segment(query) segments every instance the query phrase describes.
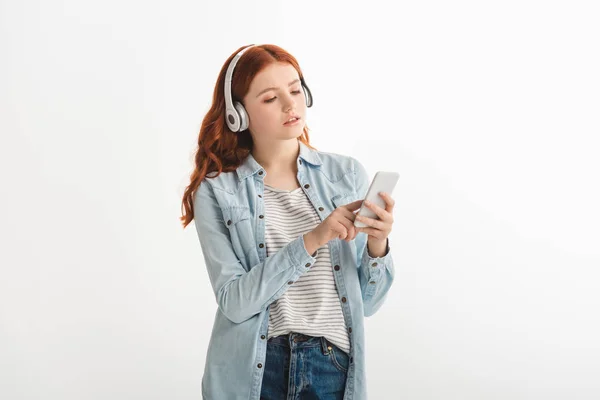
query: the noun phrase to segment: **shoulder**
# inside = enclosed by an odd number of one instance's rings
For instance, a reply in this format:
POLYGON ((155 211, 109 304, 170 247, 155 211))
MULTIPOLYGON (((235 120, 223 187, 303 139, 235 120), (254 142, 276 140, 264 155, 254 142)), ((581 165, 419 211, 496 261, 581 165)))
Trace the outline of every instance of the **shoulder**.
POLYGON ((345 175, 351 173, 355 175, 362 175, 366 173, 366 170, 362 163, 352 156, 333 152, 317 151, 318 154, 322 162, 322 167, 321 165, 322 172, 329 176, 331 180, 335 180, 339 179, 345 175))
POLYGON ((240 182, 236 171, 222 172, 217 175, 216 171, 207 174, 202 180, 196 192, 203 190, 232 192, 236 192, 239 188, 240 182))

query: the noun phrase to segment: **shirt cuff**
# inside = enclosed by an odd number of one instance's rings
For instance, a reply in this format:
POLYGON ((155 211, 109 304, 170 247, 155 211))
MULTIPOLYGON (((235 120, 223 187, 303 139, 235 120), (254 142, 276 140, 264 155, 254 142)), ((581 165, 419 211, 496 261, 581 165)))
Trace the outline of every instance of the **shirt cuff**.
POLYGON ((365 266, 369 269, 371 276, 375 277, 380 275, 382 270, 386 268, 384 267, 389 264, 391 260, 391 254, 389 242, 389 237, 386 240, 386 251, 384 256, 378 257, 373 257, 369 255, 368 248, 368 242, 365 246, 365 249, 362 256, 361 265, 365 266))
POLYGON ((316 260, 318 249, 311 255, 307 250, 305 246, 304 237, 304 233, 296 239, 289 243, 286 248, 289 257, 292 264, 296 266, 297 270, 303 273, 308 272, 316 260))

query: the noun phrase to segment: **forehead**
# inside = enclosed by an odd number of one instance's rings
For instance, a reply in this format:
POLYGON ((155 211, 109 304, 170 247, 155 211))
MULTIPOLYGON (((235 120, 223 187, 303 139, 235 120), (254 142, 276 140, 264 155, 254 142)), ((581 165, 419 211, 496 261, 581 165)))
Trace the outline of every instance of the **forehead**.
POLYGON ((254 78, 250 86, 249 92, 257 93, 269 87, 277 87, 286 88, 290 82, 296 79, 299 79, 299 75, 295 68, 290 63, 272 63, 259 72, 254 78))

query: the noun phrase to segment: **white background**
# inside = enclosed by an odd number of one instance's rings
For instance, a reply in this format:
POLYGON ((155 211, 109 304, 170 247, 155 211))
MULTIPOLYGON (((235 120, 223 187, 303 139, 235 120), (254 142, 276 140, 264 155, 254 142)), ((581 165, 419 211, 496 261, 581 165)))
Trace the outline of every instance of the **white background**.
POLYGON ((275 43, 297 57, 316 102, 307 115, 313 144, 320 150, 356 156, 373 176, 377 170, 396 170, 402 175, 395 191, 395 225, 390 237, 397 278, 382 309, 366 321, 368 386, 371 399, 600 399, 600 228, 600 131, 600 14, 594 1, 572 1, 266 2, 18 1, 1 0, 0 7, 0 274, 0 399, 200 399, 201 378, 216 305, 193 223, 183 230, 179 221, 182 191, 188 183, 200 123, 210 105, 218 72, 231 52, 246 44, 275 43))

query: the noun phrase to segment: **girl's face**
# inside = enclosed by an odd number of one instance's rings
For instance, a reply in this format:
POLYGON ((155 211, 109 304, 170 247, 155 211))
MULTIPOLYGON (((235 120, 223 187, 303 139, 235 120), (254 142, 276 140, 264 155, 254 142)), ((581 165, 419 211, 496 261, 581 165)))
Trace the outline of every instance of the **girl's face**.
POLYGON ((243 101, 249 117, 249 129, 253 137, 259 140, 278 140, 296 138, 302 135, 305 124, 306 108, 306 101, 297 70, 288 63, 277 62, 268 66, 255 76, 243 101), (286 123, 293 115, 301 118, 292 125, 286 123))

